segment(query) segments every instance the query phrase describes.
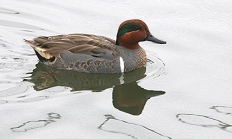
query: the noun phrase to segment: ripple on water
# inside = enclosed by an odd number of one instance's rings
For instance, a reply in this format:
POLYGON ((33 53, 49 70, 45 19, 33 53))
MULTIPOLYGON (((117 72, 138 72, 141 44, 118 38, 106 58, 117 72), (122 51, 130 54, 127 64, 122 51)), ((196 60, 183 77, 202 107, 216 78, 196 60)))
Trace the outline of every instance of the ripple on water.
POLYGON ((0 13, 11 14, 19 14, 19 12, 6 8, 0 7, 0 13))
POLYGON ((143 80, 142 78, 142 81, 151 80, 155 78, 165 74, 165 65, 163 61, 158 57, 156 55, 154 52, 147 51, 147 58, 148 58, 146 66, 146 76, 143 80))

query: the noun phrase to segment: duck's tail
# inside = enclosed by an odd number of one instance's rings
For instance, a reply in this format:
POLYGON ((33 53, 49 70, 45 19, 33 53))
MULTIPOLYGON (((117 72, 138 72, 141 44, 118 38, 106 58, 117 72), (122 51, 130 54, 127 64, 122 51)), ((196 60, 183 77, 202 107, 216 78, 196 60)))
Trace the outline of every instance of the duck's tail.
POLYGON ((46 49, 40 47, 36 42, 32 40, 28 40, 25 39, 23 40, 27 43, 34 49, 35 53, 37 56, 40 62, 41 61, 43 63, 49 62, 53 62, 55 59, 55 57, 50 55, 47 53, 46 54, 46 49))

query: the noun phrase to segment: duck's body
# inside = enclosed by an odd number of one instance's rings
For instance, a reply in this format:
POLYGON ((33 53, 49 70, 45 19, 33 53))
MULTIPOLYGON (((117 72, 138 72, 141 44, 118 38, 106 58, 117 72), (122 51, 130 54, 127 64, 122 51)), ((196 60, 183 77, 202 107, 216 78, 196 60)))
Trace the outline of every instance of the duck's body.
POLYGON ((61 69, 74 70, 79 72, 96 73, 117 73, 128 72, 141 67, 145 65, 147 60, 145 51, 139 46, 138 42, 147 40, 162 44, 167 42, 165 42, 157 39, 152 36, 149 31, 146 25, 143 21, 137 19, 135 20, 128 20, 122 23, 119 28, 116 41, 106 37, 86 34, 74 34, 53 36, 47 37, 43 36, 35 38, 32 41, 28 40, 24 40, 32 46, 41 62, 48 65, 61 69))

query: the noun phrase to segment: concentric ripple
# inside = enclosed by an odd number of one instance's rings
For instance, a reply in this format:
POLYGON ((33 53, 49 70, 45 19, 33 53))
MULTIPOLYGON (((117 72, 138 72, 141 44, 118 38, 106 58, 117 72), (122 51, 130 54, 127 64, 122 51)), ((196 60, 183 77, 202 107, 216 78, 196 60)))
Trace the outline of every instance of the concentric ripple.
POLYGON ((156 53, 148 51, 147 52, 147 58, 148 58, 146 66, 146 77, 142 79, 144 81, 149 79, 150 80, 154 78, 158 77, 165 74, 165 65, 163 61, 158 57, 157 57, 156 53))

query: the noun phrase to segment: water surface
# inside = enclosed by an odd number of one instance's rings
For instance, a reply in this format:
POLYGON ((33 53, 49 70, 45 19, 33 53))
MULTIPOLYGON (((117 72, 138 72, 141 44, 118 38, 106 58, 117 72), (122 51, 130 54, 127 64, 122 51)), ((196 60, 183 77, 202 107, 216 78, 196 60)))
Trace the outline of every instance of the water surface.
POLYGON ((218 1, 201 0, 191 1, 178 0, 174 1, 166 0, 154 1, 150 0, 146 1, 107 1, 89 0, 83 1, 25 0, 2 0, 0 7, 0 114, 1 121, 0 128, 0 138, 7 139, 29 139, 34 138, 55 139, 59 138, 66 139, 93 139, 109 138, 114 139, 196 139, 232 139, 232 90, 230 86, 232 82, 231 45, 232 22, 231 13, 232 2, 226 0, 218 1), (88 74, 54 69, 38 63, 37 57, 31 47, 24 43, 23 39, 29 39, 42 35, 52 35, 72 33, 90 33, 115 38, 118 26, 123 20, 137 18, 144 20, 148 25, 152 34, 158 38, 168 41, 166 45, 160 45, 149 42, 144 42, 140 44, 147 51, 148 59, 146 67, 140 69, 130 73, 109 75, 88 74))

